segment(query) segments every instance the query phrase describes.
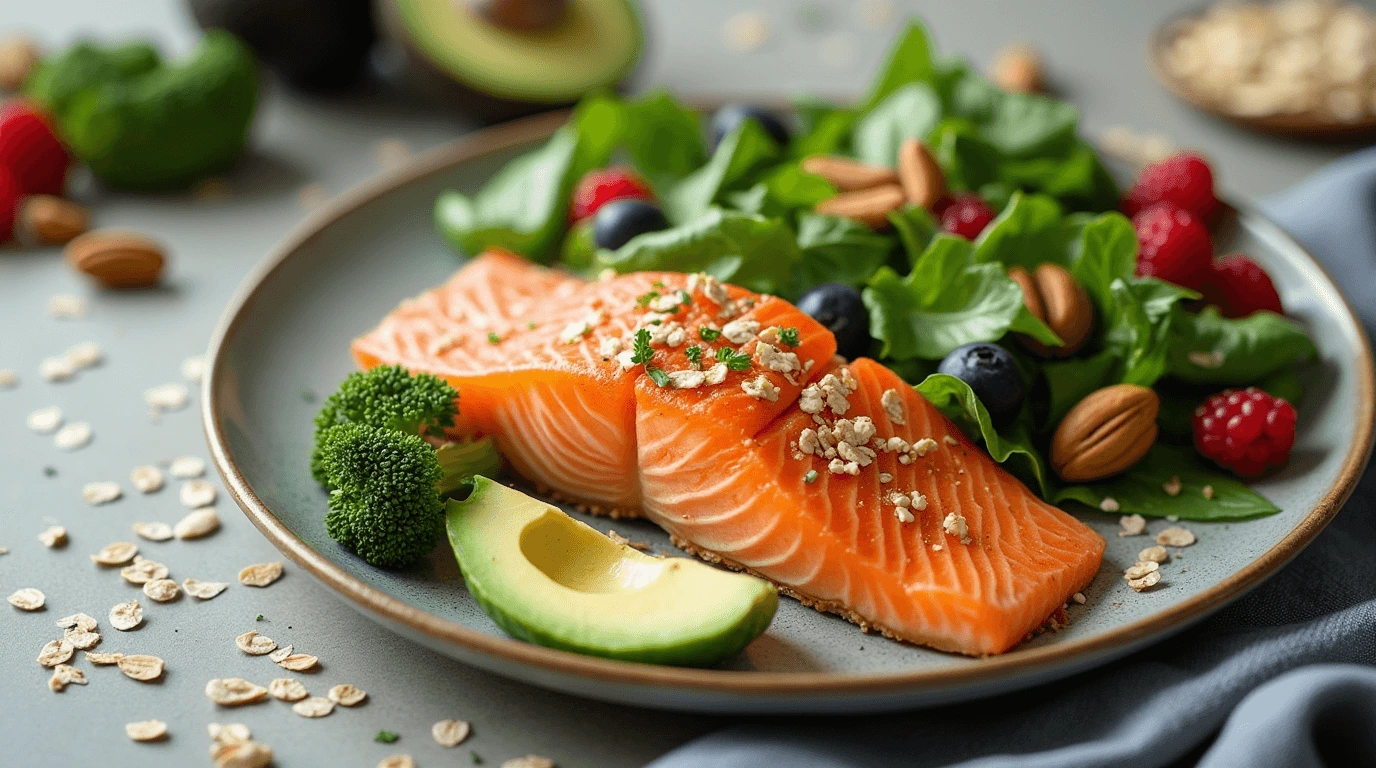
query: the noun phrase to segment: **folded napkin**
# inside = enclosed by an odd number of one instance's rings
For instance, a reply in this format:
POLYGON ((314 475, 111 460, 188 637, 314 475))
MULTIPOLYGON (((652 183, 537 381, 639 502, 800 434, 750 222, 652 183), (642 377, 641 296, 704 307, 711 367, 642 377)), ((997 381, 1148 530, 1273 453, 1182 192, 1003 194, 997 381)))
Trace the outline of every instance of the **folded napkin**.
MULTIPOLYGON (((1376 766, 1376 669, 1359 666, 1376 662, 1376 472, 1366 472, 1349 503, 1308 549, 1262 586, 1200 625, 1118 663, 1060 682, 982 702, 897 714, 859 717, 758 719, 695 740, 651 764, 651 768, 890 768, 899 766, 1026 767, 1066 768, 1129 765, 1135 768, 1197 764, 1205 768, 1304 768, 1335 765, 1376 766)), ((1300 185, 1264 203, 1263 210, 1310 248, 1348 295, 1371 335, 1376 327, 1376 150, 1366 150, 1341 160, 1300 185)))

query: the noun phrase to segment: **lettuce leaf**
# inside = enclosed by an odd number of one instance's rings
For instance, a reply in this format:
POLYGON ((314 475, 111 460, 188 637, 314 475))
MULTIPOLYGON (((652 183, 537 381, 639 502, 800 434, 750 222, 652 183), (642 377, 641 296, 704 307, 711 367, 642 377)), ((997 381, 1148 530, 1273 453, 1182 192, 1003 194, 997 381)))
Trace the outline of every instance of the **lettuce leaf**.
POLYGON ((1262 380, 1291 369, 1296 363, 1317 357, 1317 348, 1304 330, 1291 320, 1268 311, 1259 311, 1240 319, 1223 318, 1217 307, 1210 306, 1196 315, 1179 310, 1174 320, 1169 348, 1169 371, 1172 377, 1195 384, 1243 386, 1259 384, 1262 380))
POLYGON ((931 53, 931 46, 925 26, 911 18, 888 52, 884 62, 858 106, 860 112, 867 113, 905 85, 916 82, 929 82, 934 78, 935 70, 931 53))
POLYGON ((793 288, 792 295, 798 295, 809 288, 825 282, 837 282, 860 287, 888 258, 893 245, 892 238, 877 233, 850 219, 807 213, 799 216, 797 244, 801 252, 801 261, 798 272, 800 282, 793 288))
POLYGON ((1064 262, 1066 250, 1066 234, 1060 205, 1051 197, 1043 195, 1030 195, 1019 192, 1014 194, 1008 204, 976 240, 972 259, 977 263, 1000 263, 1006 267, 1021 266, 1030 270, 1038 264, 1048 261, 1064 262))
POLYGON ((891 167, 896 165, 900 146, 906 139, 915 137, 924 141, 940 120, 941 110, 939 99, 931 87, 925 83, 915 82, 903 86, 888 96, 855 124, 852 142, 856 158, 863 162, 891 167))
POLYGON ((1279 508, 1235 478, 1218 471, 1205 462, 1190 448, 1163 445, 1158 443, 1141 462, 1120 475, 1096 483, 1060 488, 1052 498, 1053 503, 1075 502, 1097 509, 1105 497, 1111 497, 1119 504, 1119 514, 1138 514, 1148 517, 1173 516, 1183 520, 1208 521, 1233 521, 1257 518, 1280 512, 1279 508), (1170 496, 1163 488, 1173 477, 1178 477, 1182 487, 1178 495, 1170 496), (1202 489, 1207 485, 1213 488, 1213 499, 1204 498, 1202 489))
POLYGON ((1032 442, 1030 431, 1031 418, 1027 408, 1001 433, 996 430, 986 408, 964 380, 949 375, 937 373, 928 376, 916 386, 917 391, 957 425, 971 440, 982 443, 992 458, 1045 497, 1050 493, 1044 461, 1032 442))
POLYGON ((780 159, 781 150, 771 136, 754 120, 748 120, 724 137, 707 163, 684 178, 663 194, 662 205, 667 218, 674 224, 682 224, 696 220, 715 204, 722 201, 726 192, 750 186, 754 176, 780 159))

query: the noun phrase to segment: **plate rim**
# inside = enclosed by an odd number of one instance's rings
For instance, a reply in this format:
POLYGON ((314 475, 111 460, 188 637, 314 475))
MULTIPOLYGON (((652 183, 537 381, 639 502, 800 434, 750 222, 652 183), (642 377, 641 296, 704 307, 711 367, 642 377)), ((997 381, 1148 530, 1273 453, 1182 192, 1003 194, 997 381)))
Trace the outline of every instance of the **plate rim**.
POLYGON ((217 404, 224 383, 222 359, 231 338, 268 279, 323 230, 373 200, 434 173, 547 137, 568 120, 571 110, 561 110, 481 129, 418 155, 412 163, 364 183, 330 201, 301 222, 253 268, 235 292, 217 322, 207 353, 208 369, 201 388, 201 418, 211 458, 229 494, 259 531, 285 556, 361 609, 434 640, 488 656, 491 661, 512 663, 597 682, 741 695, 879 695, 986 683, 1069 664, 1162 637, 1219 608, 1279 569, 1302 549, 1327 525, 1353 492, 1371 454, 1376 423, 1376 385, 1370 341, 1349 300, 1321 264, 1281 227, 1248 205, 1238 209, 1260 218, 1293 242, 1310 267, 1323 276, 1336 295, 1359 340, 1357 426, 1335 482, 1302 520, 1272 547, 1220 583, 1180 603, 1099 635, 975 660, 973 664, 901 673, 774 672, 670 667, 585 656, 480 632, 423 611, 360 581, 301 540, 258 497, 238 467, 227 442, 217 404))

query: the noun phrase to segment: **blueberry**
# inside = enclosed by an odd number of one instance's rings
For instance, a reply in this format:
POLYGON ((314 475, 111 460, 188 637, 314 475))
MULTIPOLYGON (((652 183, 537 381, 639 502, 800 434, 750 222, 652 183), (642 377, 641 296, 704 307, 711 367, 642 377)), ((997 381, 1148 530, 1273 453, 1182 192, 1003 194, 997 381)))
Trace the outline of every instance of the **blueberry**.
POLYGON ((849 359, 866 355, 870 349, 869 316, 859 291, 848 285, 836 283, 825 283, 812 288, 801 296, 796 304, 797 308, 829 329, 836 337, 837 353, 849 359))
POLYGON ((749 118, 755 119, 766 132, 781 146, 787 145, 790 138, 789 132, 781 120, 771 112, 761 107, 741 104, 729 104, 721 107, 714 114, 711 121, 711 145, 714 151, 721 140, 749 118))
POLYGON ((667 229, 669 225, 663 213, 657 206, 641 200, 631 199, 622 199, 606 203, 599 208, 593 218, 593 240, 599 248, 614 250, 620 247, 636 236, 644 233, 667 229))
POLYGON ((1008 351, 997 345, 989 343, 971 343, 959 347, 946 356, 939 365, 937 372, 954 376, 967 383, 989 412, 995 426, 1001 426, 1010 422, 1020 409, 1025 393, 1024 384, 1013 357, 1008 351))

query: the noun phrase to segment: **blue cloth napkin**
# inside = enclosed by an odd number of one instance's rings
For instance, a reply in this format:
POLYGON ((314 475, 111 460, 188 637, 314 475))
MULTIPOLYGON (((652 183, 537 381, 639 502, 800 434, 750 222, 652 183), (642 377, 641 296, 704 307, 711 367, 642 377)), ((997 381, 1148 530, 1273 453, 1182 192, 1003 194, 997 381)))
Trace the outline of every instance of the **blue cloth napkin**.
MULTIPOLYGON (((1138 768, 1197 764, 1205 768, 1305 768, 1323 766, 1376 766, 1376 669, 1359 665, 1376 663, 1376 472, 1368 471, 1345 508, 1309 548, 1261 587, 1200 625, 1121 662, 1061 682, 983 702, 883 716, 754 720, 701 738, 652 763, 650 768, 876 768, 944 766, 1068 768, 1123 765, 1138 768)), ((1376 150, 1365 150, 1336 163, 1300 185, 1264 203, 1266 213, 1306 244, 1344 289, 1371 335, 1376 325, 1376 150)))

